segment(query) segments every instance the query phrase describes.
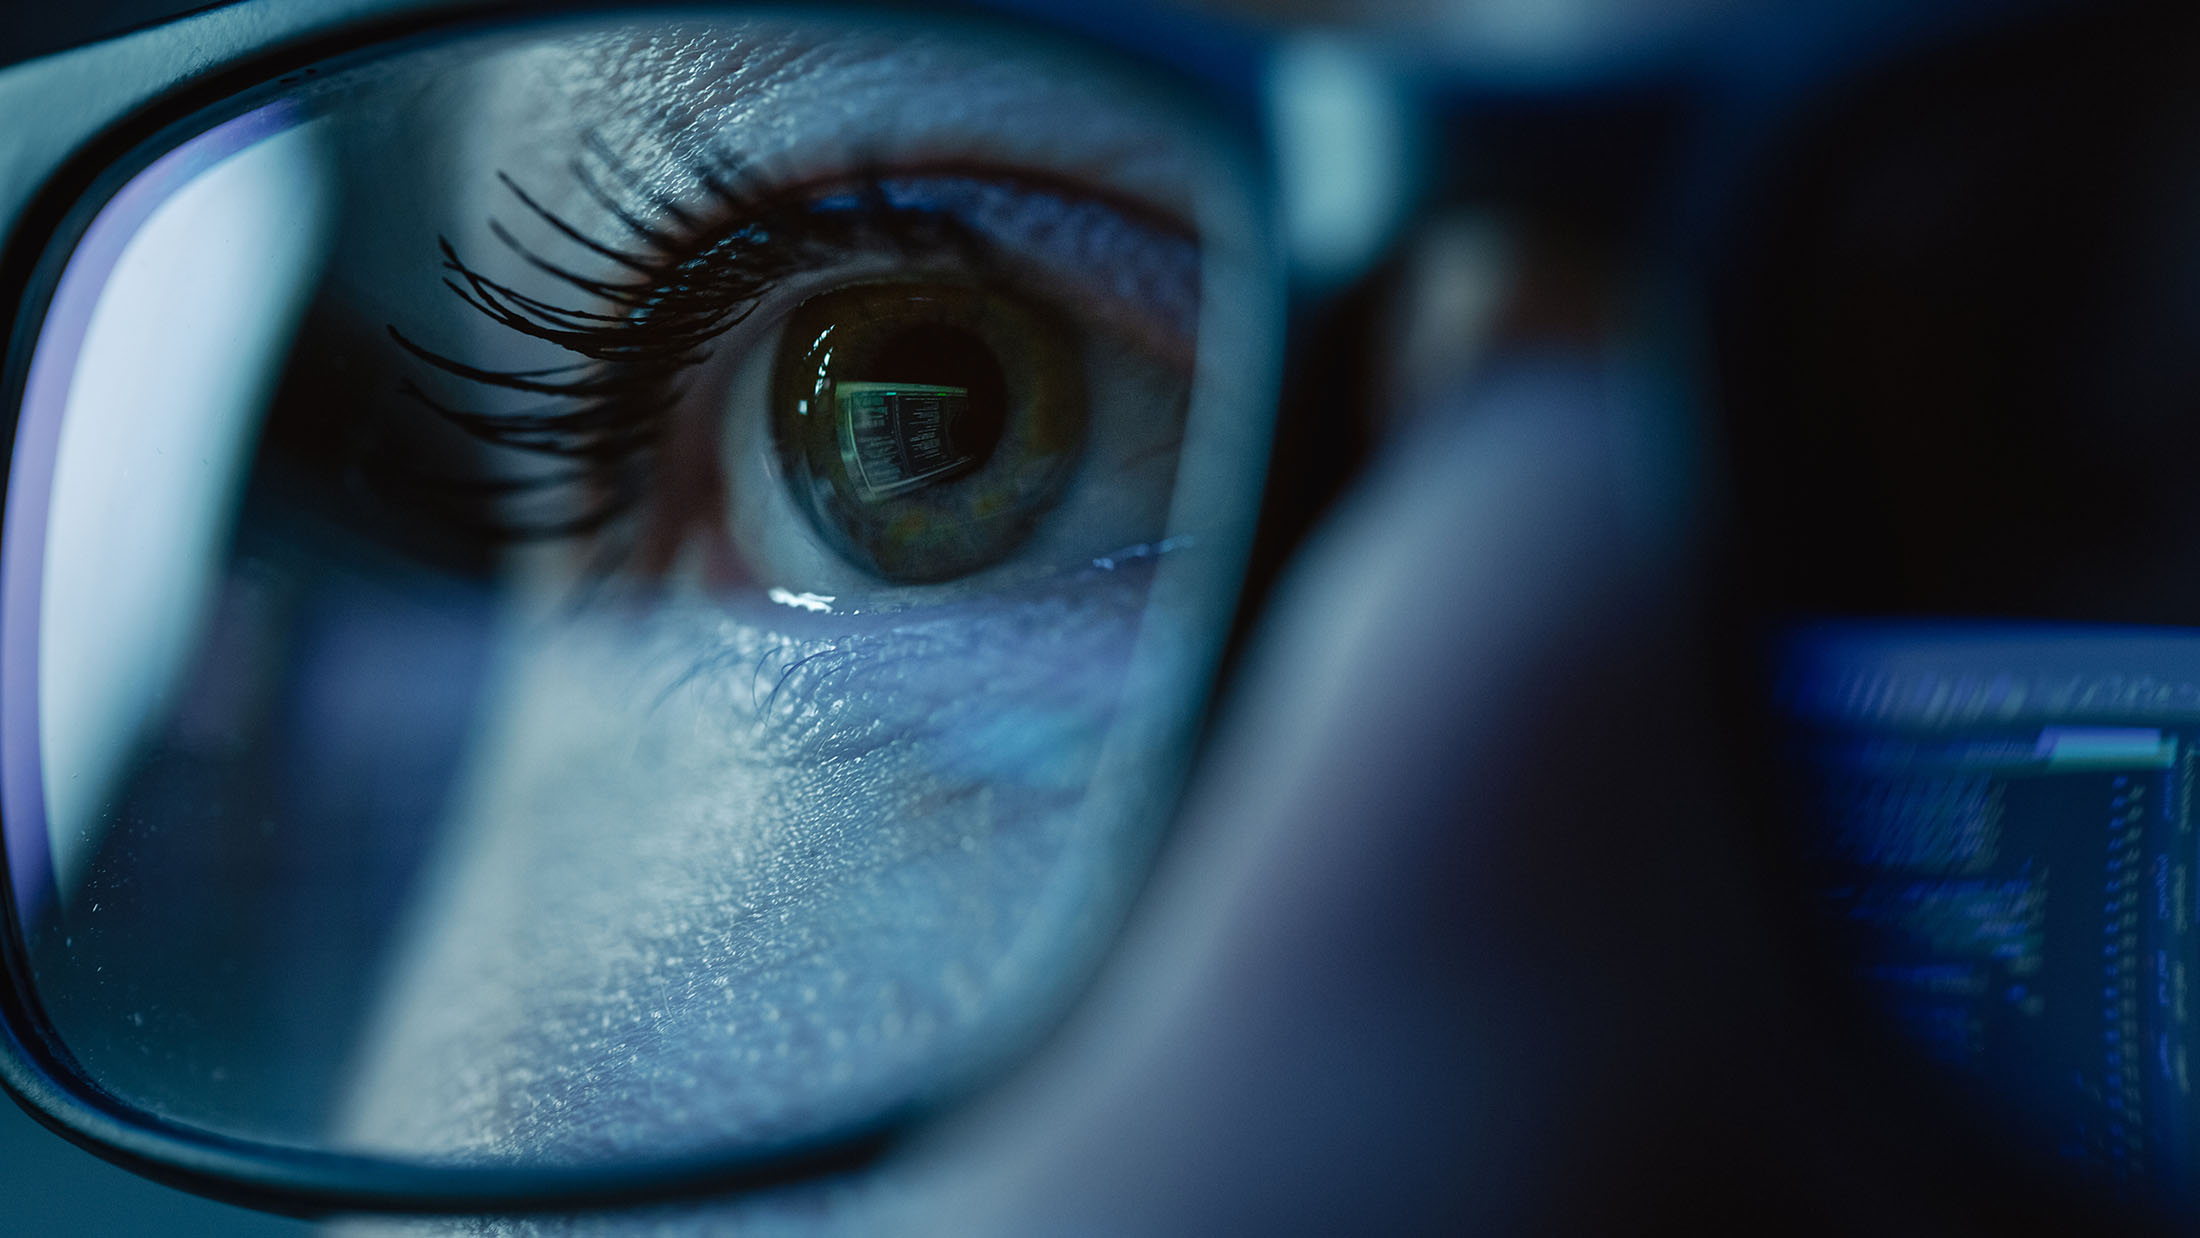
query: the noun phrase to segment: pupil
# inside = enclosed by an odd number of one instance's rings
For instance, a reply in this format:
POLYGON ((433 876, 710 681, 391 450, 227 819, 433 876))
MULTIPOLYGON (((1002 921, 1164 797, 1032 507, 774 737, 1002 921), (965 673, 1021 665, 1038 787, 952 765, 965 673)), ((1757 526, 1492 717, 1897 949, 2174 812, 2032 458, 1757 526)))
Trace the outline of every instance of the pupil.
POLYGON ((1033 533, 1075 471, 1083 446, 1087 416, 1079 330, 1048 307, 999 290, 948 284, 859 284, 813 297, 788 317, 775 361, 771 421, 785 484, 825 541, 849 563, 886 581, 919 583, 956 579, 1002 561, 1033 533))
POLYGON ((967 459, 963 472, 983 467, 999 443, 1006 425, 1006 392, 1001 367, 991 351, 975 334, 952 326, 929 324, 908 328, 885 340, 873 355, 865 377, 879 382, 956 388, 967 392, 967 398, 948 404, 944 425, 945 455, 967 459))

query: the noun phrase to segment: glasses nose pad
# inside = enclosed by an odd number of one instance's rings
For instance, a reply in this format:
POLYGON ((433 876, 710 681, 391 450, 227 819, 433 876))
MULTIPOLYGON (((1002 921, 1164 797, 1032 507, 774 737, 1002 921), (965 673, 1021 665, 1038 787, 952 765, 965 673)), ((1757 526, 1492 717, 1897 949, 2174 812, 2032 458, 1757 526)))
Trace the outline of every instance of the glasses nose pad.
POLYGON ((1622 524, 1643 554, 1679 553, 1715 499, 1706 462, 1711 446, 1693 377, 1678 360, 1691 351, 1673 336, 1692 330, 1685 315, 1662 312, 1664 300, 1638 258, 1606 236, 1517 212, 1460 209, 1437 214, 1408 238, 1392 261, 1372 339, 1384 352, 1372 370, 1370 436, 1379 442, 1429 418, 1472 416, 1507 403, 1523 381, 1549 389, 1540 397, 1598 424, 1616 501, 1626 510, 1622 524))
POLYGON ((1268 122, 1276 154, 1284 238, 1298 280, 1313 289, 1329 291, 1353 279, 1389 249, 1411 212, 1419 188, 1416 167, 1424 141, 1412 105, 1371 48, 1330 34, 1306 34, 1284 41, 1269 67, 1266 84, 1268 122))
POLYGON ((1427 410, 1447 404, 1446 394, 1464 387, 1488 356, 1506 315, 1521 268, 1518 242, 1500 220, 1486 213, 1458 211, 1438 215, 1419 227, 1401 248, 1375 337, 1387 348, 1379 372, 1383 395, 1373 403, 1382 430, 1410 424, 1427 410))

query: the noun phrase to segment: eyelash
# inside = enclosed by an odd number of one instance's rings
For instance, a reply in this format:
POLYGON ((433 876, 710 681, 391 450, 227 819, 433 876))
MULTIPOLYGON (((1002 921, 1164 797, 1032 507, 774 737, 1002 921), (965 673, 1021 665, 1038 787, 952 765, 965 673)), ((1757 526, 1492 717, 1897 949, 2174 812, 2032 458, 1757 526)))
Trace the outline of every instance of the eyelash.
MULTIPOLYGON (((777 189, 737 160, 715 158, 689 171, 707 205, 697 211, 653 194, 600 138, 590 135, 583 152, 569 166, 583 192, 639 244, 629 249, 584 234, 500 171, 497 178, 526 211, 576 247, 632 273, 627 279, 594 280, 541 255, 492 218, 490 233, 520 260, 610 312, 558 304, 523 293, 463 260, 447 237, 439 238, 445 286, 476 312, 515 334, 548 342, 583 360, 543 369, 484 369, 418 343, 391 324, 386 333, 408 354, 443 374, 487 391, 544 397, 543 405, 508 411, 463 407, 436 398, 408 377, 398 391, 480 443, 570 462, 574 467, 522 479, 431 477, 407 469, 400 488, 497 543, 595 537, 616 529, 647 495, 657 474, 655 454, 682 399, 685 374, 710 358, 709 345, 748 316, 787 279, 862 252, 892 252, 907 258, 950 257, 964 270, 982 272, 993 265, 988 241, 948 212, 892 203, 880 172, 866 167, 833 194, 777 189), (532 518, 509 511, 518 502, 577 490, 590 495, 578 513, 532 518)), ((616 563, 632 551, 632 536, 605 544, 598 568, 616 563)), ((566 512, 574 501, 569 497, 548 504, 566 512)))

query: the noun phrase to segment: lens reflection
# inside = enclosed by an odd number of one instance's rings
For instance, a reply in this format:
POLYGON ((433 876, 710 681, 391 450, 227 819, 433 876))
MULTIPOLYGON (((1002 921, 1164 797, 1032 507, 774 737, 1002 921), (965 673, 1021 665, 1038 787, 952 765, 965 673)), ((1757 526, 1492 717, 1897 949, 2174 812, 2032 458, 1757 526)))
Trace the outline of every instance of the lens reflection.
MULTIPOLYGON (((9 858, 42 1001, 70 1051, 103 1089, 182 1122, 249 1137, 461 1162, 588 1163, 818 1133, 923 1099, 998 1060, 1053 1011, 1106 938, 1165 816, 1235 587, 1263 456, 1274 301, 1238 155, 1180 103, 1083 55, 1002 35, 818 19, 544 27, 422 48, 291 91, 156 161, 105 208, 77 249, 41 342, 10 486, 7 605, 9 858), (870 511, 892 567, 827 534, 775 431, 774 366, 802 305, 882 303, 914 288, 985 307, 983 349, 1005 376, 985 452, 870 511), (1029 495, 1004 482, 1068 402, 1081 445, 1029 495), (1040 338, 1059 400, 1018 386, 1040 338)), ((929 459, 915 412, 885 425, 899 459, 929 459)), ((949 446, 976 433, 938 406, 949 446)), ((849 386, 929 376, 848 371, 849 386)))

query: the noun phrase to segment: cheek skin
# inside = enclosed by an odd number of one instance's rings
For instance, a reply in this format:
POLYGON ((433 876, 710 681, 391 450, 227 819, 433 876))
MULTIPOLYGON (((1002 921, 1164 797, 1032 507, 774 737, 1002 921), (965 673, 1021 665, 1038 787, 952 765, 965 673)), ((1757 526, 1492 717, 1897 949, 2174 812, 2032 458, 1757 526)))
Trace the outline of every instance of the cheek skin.
POLYGON ((792 616, 771 628, 720 607, 672 610, 640 621, 597 612, 542 629, 518 646, 472 786, 454 809, 448 850, 395 969, 346 1129, 367 1146, 492 1160, 520 1154, 583 1160, 626 1148, 659 1153, 698 1140, 798 1132, 906 1094, 1073 967, 1080 920, 1127 862, 1114 840, 1130 822, 1096 821, 1079 811, 1144 616, 1144 571, 1069 575, 1026 593, 889 616, 792 616))

